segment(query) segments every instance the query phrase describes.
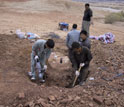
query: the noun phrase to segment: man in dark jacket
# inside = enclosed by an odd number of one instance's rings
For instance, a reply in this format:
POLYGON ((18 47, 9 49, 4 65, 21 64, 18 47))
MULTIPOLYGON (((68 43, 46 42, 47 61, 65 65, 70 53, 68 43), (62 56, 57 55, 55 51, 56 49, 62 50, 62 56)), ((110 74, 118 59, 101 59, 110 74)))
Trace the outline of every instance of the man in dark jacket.
POLYGON ((91 43, 88 37, 87 36, 87 32, 84 30, 83 29, 80 33, 79 44, 80 42, 81 46, 84 46, 90 49, 91 47, 91 43))
POLYGON ((93 24, 93 13, 91 9, 90 8, 90 4, 85 4, 85 8, 83 20, 82 25, 82 30, 83 30, 87 31, 88 35, 89 38, 89 29, 91 24, 93 24))
POLYGON ((80 45, 78 42, 74 42, 72 45, 73 53, 73 57, 72 62, 74 66, 74 68, 76 72, 75 71, 76 76, 80 76, 78 77, 79 83, 79 85, 83 85, 83 83, 86 79, 88 75, 89 65, 92 58, 92 55, 89 49, 80 45), (80 72, 78 71, 79 67, 82 67, 80 72))

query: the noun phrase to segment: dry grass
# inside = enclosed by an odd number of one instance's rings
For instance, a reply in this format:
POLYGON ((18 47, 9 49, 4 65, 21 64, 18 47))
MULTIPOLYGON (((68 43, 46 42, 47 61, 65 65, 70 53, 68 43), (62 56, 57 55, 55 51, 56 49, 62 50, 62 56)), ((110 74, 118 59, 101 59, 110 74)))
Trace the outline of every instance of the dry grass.
POLYGON ((124 12, 122 11, 118 13, 111 13, 105 17, 105 23, 107 24, 111 24, 115 22, 119 22, 117 21, 122 22, 124 22, 124 12))

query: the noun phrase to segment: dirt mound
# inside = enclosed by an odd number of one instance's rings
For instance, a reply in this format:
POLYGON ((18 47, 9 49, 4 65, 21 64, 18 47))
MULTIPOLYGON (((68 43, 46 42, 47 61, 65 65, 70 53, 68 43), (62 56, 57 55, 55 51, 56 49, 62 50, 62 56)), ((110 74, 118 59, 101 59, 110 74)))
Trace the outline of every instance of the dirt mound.
POLYGON ((82 105, 86 107, 109 106, 124 106, 124 96, 123 98, 124 90, 124 82, 123 75, 118 76, 114 78, 113 77, 119 74, 124 74, 124 46, 117 45, 113 44, 108 44, 108 45, 101 43, 97 41, 92 41, 92 50, 93 58, 90 69, 91 72, 89 76, 94 78, 94 80, 87 80, 83 87, 77 86, 73 88, 65 88, 66 85, 72 81, 71 75, 73 70, 71 69, 71 65, 67 57, 67 49, 65 45, 64 40, 60 39, 55 39, 56 45, 53 53, 50 58, 50 62, 48 70, 48 77, 45 84, 41 84, 33 83, 28 79, 27 72, 30 71, 30 56, 32 44, 29 40, 21 40, 15 37, 17 35, 2 35, 1 33, 0 38, 0 106, 2 105, 16 107, 24 107, 22 106, 31 107, 60 107, 66 106, 69 107, 82 107, 82 105), (59 63, 61 58, 63 59, 63 63, 59 63))

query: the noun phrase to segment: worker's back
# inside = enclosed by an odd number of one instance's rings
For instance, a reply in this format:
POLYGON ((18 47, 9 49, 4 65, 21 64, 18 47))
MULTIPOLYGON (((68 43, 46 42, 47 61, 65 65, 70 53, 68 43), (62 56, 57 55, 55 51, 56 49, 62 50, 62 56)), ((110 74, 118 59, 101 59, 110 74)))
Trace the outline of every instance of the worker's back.
POLYGON ((68 48, 71 48, 72 43, 74 42, 78 42, 79 41, 80 31, 79 31, 75 29, 74 29, 70 31, 67 36, 66 40, 66 44, 68 48))

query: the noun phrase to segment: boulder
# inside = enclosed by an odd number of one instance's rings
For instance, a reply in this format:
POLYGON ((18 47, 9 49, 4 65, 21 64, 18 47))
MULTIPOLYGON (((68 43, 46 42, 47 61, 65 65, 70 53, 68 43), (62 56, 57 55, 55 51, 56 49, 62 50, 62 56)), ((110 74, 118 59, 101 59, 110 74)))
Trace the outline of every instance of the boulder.
POLYGON ((93 101, 100 105, 103 103, 103 98, 99 96, 95 96, 94 98, 93 96, 93 101))

